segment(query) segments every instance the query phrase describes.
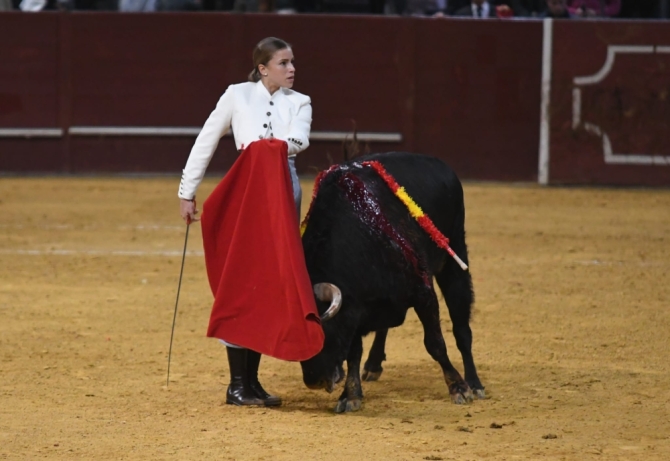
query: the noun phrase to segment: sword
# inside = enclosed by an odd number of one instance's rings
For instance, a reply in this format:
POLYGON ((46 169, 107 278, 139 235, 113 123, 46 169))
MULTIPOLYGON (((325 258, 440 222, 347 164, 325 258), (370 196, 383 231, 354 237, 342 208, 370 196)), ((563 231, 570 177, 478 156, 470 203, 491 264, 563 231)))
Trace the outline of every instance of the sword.
POLYGON ((178 304, 182 280, 187 246, 189 231, 191 222, 189 221, 186 227, 186 231, 184 245, 182 260, 180 273, 178 287, 175 305, 174 312, 170 342, 168 358, 167 379, 166 383, 166 387, 169 386, 170 367, 171 359, 171 354, 174 334, 178 304))

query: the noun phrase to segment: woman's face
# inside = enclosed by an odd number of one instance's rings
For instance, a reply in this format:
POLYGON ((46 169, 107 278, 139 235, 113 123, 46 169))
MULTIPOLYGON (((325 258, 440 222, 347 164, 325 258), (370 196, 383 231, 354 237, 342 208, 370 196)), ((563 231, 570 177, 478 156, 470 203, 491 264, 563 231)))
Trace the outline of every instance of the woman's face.
POLYGON ((267 65, 259 65, 259 69, 264 80, 272 87, 279 87, 292 88, 295 76, 294 57, 291 48, 285 48, 274 53, 272 58, 267 65))

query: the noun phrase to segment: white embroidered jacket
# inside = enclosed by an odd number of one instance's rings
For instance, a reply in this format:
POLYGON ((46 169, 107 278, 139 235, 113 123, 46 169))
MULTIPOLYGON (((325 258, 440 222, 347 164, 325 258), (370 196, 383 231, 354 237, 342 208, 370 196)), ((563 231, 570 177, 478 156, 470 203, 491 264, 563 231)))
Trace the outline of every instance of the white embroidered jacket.
POLYGON ((254 141, 268 137, 273 137, 287 142, 289 158, 308 148, 312 116, 311 99, 307 96, 286 88, 281 88, 271 95, 262 83, 246 82, 229 86, 206 121, 193 146, 182 175, 178 196, 183 199, 193 199, 220 139, 228 132, 232 125, 233 134, 238 150, 242 150, 254 141))

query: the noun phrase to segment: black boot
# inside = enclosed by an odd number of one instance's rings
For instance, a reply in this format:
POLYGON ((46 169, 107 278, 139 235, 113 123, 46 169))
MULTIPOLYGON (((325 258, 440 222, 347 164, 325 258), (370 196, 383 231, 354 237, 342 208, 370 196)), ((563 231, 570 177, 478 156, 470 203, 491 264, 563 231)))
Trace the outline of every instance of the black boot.
POLYGON ((265 406, 280 406, 282 402, 280 397, 271 395, 265 391, 258 380, 257 374, 261 358, 261 354, 252 350, 248 350, 247 355, 247 367, 250 387, 254 391, 255 396, 263 400, 265 406))
POLYGON ((228 387, 226 395, 226 403, 240 406, 253 405, 265 405, 264 401, 256 396, 255 391, 250 387, 248 375, 247 358, 248 349, 227 347, 228 360, 230 371, 230 384, 228 387))

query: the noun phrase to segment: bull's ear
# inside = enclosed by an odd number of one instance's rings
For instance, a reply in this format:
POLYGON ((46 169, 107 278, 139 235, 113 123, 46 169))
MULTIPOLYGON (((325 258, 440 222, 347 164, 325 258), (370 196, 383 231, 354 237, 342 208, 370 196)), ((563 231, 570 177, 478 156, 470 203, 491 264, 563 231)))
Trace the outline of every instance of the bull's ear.
POLYGON ((326 321, 334 317, 340 310, 342 303, 342 295, 340 289, 335 285, 328 283, 318 283, 313 286, 313 289, 316 296, 320 301, 331 303, 329 307, 321 317, 321 321, 326 321))

